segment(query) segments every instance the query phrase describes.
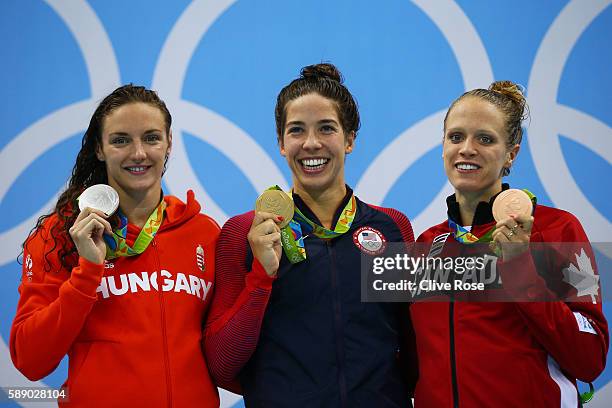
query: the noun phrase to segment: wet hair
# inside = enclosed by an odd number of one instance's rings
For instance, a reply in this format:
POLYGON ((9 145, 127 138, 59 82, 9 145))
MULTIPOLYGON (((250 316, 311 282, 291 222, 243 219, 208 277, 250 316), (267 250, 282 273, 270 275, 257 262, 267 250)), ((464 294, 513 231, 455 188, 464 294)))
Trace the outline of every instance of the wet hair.
POLYGON ((41 232, 43 222, 54 214, 58 216, 58 221, 49 227, 49 235, 53 242, 50 249, 45 252, 45 270, 49 270, 51 264, 47 257, 59 246, 58 256, 62 265, 69 270, 77 263, 77 253, 76 248, 69 235, 69 230, 78 215, 77 197, 88 187, 97 184, 108 184, 108 179, 105 163, 97 158, 97 152, 102 148, 102 136, 104 121, 106 117, 120 107, 132 103, 144 103, 159 109, 164 118, 166 134, 169 135, 172 118, 165 104, 159 97, 156 92, 141 86, 129 84, 117 88, 100 102, 93 114, 88 127, 83 136, 80 150, 78 154, 66 189, 60 196, 52 212, 41 216, 26 240, 21 247, 25 248, 30 238, 41 232))
POLYGON ((316 93, 335 102, 337 113, 343 130, 347 136, 350 132, 354 132, 356 136, 360 126, 360 120, 357 103, 349 91, 343 83, 343 77, 339 70, 333 65, 329 63, 322 63, 311 65, 301 68, 300 77, 294 80, 282 89, 278 95, 275 110, 275 117, 278 143, 281 144, 283 140, 283 133, 286 122, 286 107, 288 103, 302 96, 307 95, 312 93, 316 93))
MULTIPOLYGON (((467 97, 477 97, 489 102, 498 108, 504 114, 505 120, 505 129, 508 135, 507 144, 508 148, 521 143, 523 134, 522 121, 529 117, 529 109, 520 86, 511 81, 503 80, 494 82, 486 89, 475 89, 464 93, 451 104, 444 119, 444 127, 446 130, 446 123, 449 113, 458 102, 467 97)), ((504 168, 502 175, 506 176, 510 174, 510 168, 504 168)))

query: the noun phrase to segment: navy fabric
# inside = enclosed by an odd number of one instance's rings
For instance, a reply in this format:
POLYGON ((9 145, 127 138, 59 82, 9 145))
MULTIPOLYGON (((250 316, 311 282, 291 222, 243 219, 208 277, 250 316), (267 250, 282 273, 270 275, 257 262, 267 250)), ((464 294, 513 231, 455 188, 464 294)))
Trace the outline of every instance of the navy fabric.
MULTIPOLYGON (((311 235, 304 240, 308 259, 293 265, 283 256, 263 321, 257 348, 240 376, 246 407, 411 407, 409 388, 400 370, 398 356, 401 340, 402 325, 408 321, 407 305, 394 303, 361 303, 361 251, 353 240, 353 233, 361 227, 368 226, 381 232, 388 242, 403 242, 402 231, 390 215, 357 200, 357 213, 350 231, 332 240, 323 240, 311 235)), ((295 202, 303 212, 314 220, 314 215, 297 196, 295 202)), ((252 255, 247 260, 248 265, 252 260, 252 255)))

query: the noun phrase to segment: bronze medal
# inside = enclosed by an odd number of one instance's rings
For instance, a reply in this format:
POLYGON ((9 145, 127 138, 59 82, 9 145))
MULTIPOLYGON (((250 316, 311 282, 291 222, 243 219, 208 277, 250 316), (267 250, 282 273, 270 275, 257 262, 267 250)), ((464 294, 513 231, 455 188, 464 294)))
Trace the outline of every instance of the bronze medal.
POLYGON ((283 217, 283 221, 279 225, 281 229, 288 225, 294 214, 294 204, 292 200, 285 192, 278 190, 267 190, 256 199, 255 210, 258 211, 268 212, 283 217))
POLYGON ((509 189, 500 193, 493 202, 492 210, 494 218, 498 222, 506 218, 511 214, 518 215, 526 215, 530 216, 532 213, 533 205, 531 200, 528 195, 524 191, 517 189, 509 189))

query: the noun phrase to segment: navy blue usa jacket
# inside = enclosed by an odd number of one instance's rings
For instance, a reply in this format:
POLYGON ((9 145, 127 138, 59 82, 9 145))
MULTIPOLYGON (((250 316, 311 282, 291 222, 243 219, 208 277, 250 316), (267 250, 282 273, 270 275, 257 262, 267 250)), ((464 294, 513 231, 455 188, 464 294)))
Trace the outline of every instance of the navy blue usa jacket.
MULTIPOLYGON (((293 265, 283 256, 276 279, 269 278, 252 255, 246 239, 254 214, 250 212, 230 219, 223 228, 217 249, 217 286, 207 330, 206 351, 213 377, 222 385, 228 386, 236 375, 239 380, 247 407, 411 407, 411 394, 414 386, 416 357, 412 351, 414 337, 409 319, 408 305, 395 303, 369 303, 361 301, 361 253, 371 257, 383 253, 389 242, 414 242, 412 228, 406 216, 398 211, 371 206, 357 199, 357 214, 349 231, 329 241, 310 235, 304 240, 307 256, 305 261, 293 265)), ((300 198, 294 194, 295 203, 310 220, 319 221, 300 198)), ((349 190, 334 219, 334 225, 353 192, 349 190)))

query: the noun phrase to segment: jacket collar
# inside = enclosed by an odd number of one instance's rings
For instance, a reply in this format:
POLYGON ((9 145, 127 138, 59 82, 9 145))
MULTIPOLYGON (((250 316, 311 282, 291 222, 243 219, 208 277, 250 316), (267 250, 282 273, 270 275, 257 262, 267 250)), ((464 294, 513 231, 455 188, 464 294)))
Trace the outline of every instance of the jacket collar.
MULTIPOLYGON (((503 182, 501 191, 495 195, 487 202, 482 201, 478 203, 472 222, 470 225, 474 226, 486 224, 490 223, 494 221, 492 210, 492 204, 498 194, 505 190, 509 189, 509 184, 503 182)), ((464 225, 461 218, 459 204, 456 200, 455 194, 447 197, 446 201, 447 205, 447 212, 448 218, 460 225, 464 225)))
MULTIPOLYGON (((295 204, 304 215, 309 219, 319 225, 322 225, 319 219, 299 196, 297 193, 293 192, 292 195, 295 204)), ((353 190, 346 184, 346 193, 344 197, 335 211, 332 221, 331 229, 333 230, 341 215, 343 210, 353 194, 353 190)))

